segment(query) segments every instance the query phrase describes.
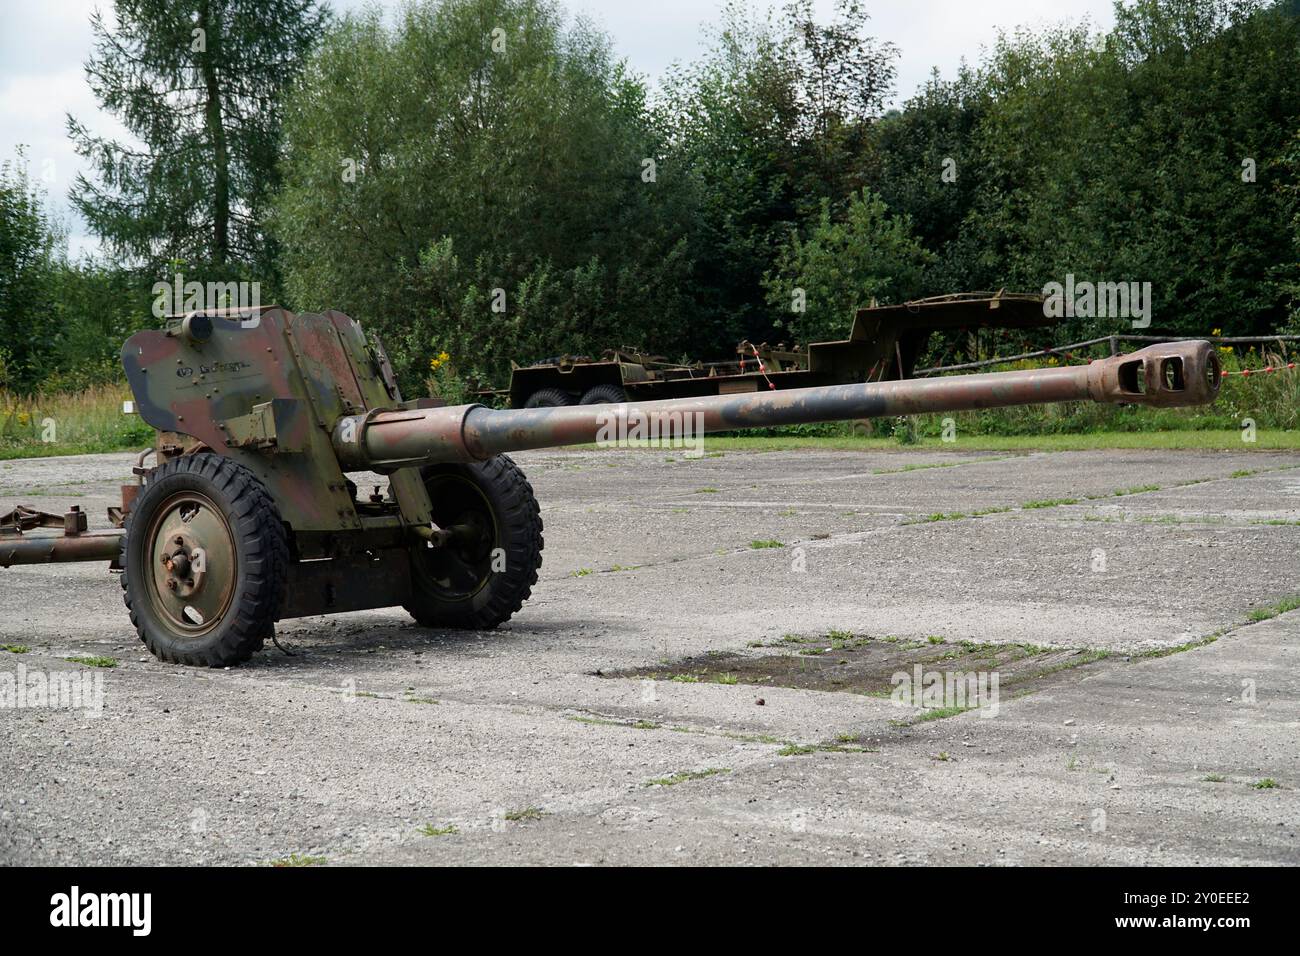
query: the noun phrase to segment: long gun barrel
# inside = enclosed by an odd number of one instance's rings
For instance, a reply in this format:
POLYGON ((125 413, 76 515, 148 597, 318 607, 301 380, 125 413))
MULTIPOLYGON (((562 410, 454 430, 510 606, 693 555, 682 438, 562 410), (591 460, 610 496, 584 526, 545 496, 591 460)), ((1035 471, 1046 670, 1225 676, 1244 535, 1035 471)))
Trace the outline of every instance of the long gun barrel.
POLYGON ((614 436, 694 434, 778 426, 1082 400, 1167 407, 1206 404, 1216 397, 1222 379, 1217 355, 1207 341, 1157 345, 1086 365, 890 382, 843 385, 650 402, 492 411, 480 405, 378 412, 341 418, 332 432, 335 448, 345 469, 392 469, 425 463, 484 460, 501 453, 590 443, 614 436))

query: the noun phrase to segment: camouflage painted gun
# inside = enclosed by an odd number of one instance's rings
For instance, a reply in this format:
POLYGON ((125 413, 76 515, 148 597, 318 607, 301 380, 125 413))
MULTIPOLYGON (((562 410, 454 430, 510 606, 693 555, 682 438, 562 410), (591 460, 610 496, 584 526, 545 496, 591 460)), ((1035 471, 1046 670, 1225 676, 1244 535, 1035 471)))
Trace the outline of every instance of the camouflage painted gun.
POLYGON ((448 407, 431 398, 403 402, 383 348, 342 312, 299 316, 273 306, 246 313, 196 313, 129 338, 121 354, 138 413, 158 431, 156 446, 142 454, 110 530, 89 532, 82 511, 53 515, 20 508, 0 519, 0 565, 107 559, 121 574, 126 604, 142 641, 163 661, 220 667, 244 661, 262 645, 282 618, 403 605, 423 626, 489 629, 509 619, 529 596, 541 563, 543 525, 531 486, 506 452, 577 444, 657 432, 664 437, 758 427, 1079 400, 1171 406, 1212 402, 1221 382, 1217 355, 1205 341, 1162 345, 1082 366, 601 406, 492 410, 476 405, 448 407), (348 474, 365 470, 389 474, 388 493, 361 494, 348 474), (29 533, 43 527, 61 528, 61 536, 29 533))

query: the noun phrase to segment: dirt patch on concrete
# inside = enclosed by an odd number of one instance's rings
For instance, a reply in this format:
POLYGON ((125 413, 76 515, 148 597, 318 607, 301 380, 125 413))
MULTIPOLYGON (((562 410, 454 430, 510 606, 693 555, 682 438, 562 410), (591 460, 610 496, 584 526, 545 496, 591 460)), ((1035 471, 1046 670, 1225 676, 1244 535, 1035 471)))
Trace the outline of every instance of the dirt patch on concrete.
POLYGON ((745 653, 711 653, 663 665, 613 672, 597 672, 598 676, 663 680, 686 683, 709 682, 843 692, 888 698, 897 684, 893 676, 904 673, 914 680, 918 666, 922 674, 997 673, 1001 694, 1018 696, 1062 680, 1074 681, 1125 660, 1100 649, 1045 647, 1023 644, 991 644, 933 638, 923 641, 857 635, 834 631, 817 636, 788 635, 773 643, 755 646, 745 653))

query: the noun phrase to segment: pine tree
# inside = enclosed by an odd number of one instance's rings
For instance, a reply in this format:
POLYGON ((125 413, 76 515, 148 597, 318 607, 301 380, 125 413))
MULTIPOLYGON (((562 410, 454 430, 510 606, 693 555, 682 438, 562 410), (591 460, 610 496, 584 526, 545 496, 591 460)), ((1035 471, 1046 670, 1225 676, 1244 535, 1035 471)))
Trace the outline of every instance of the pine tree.
POLYGON ((141 145, 126 144, 95 136, 70 115, 67 124, 78 153, 90 161, 97 184, 78 174, 70 199, 111 253, 127 263, 158 273, 166 262, 177 260, 191 273, 240 274, 272 283, 275 253, 263 219, 277 182, 282 94, 295 77, 330 15, 314 0, 117 0, 113 30, 97 10, 91 17, 96 45, 85 67, 88 81, 102 108, 117 117, 141 145))

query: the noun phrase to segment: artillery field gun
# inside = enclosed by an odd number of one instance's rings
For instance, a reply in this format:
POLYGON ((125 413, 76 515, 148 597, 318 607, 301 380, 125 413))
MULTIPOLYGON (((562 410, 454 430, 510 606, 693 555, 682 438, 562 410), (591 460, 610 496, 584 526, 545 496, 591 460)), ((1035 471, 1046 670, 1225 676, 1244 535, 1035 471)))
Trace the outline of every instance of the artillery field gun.
POLYGON ((588 443, 633 434, 672 435, 1075 400, 1169 406, 1209 403, 1221 384, 1218 358, 1206 341, 1159 345, 1085 366, 692 397, 666 401, 508 410, 472 405, 449 407, 433 399, 402 400, 384 349, 353 320, 337 311, 299 315, 270 306, 243 312, 199 312, 129 338, 121 356, 139 415, 158 431, 156 445, 136 464, 137 483, 123 486, 122 507, 111 509, 112 529, 91 532, 80 510, 57 516, 21 507, 0 519, 0 565, 105 560, 120 573, 125 602, 141 639, 160 660, 220 667, 242 662, 262 646, 282 618, 402 605, 425 626, 489 629, 509 619, 529 597, 543 554, 542 520, 531 486, 506 452, 588 443), (390 475, 389 493, 362 496, 347 475, 366 470, 390 475))

